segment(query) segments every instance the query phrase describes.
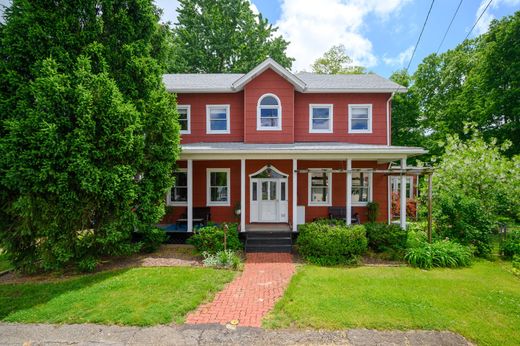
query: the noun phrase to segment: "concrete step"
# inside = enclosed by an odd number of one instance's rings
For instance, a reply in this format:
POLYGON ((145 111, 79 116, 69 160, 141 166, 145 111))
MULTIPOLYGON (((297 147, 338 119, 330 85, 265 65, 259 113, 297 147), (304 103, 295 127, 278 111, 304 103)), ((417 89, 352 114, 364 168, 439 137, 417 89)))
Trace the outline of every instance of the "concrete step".
POLYGON ((264 245, 258 246, 254 245, 256 246, 246 246, 246 252, 280 252, 288 253, 292 252, 292 246, 290 245, 264 245))
POLYGON ((247 245, 292 245, 292 240, 290 237, 282 238, 249 238, 251 237, 247 238, 247 245))

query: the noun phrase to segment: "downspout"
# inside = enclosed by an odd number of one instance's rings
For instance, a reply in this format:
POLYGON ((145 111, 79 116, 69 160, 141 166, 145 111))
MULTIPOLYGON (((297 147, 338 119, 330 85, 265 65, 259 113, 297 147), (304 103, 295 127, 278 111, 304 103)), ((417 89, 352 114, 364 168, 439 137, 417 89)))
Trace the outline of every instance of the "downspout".
POLYGON ((390 111, 390 102, 393 98, 395 94, 395 92, 392 92, 392 93, 388 100, 387 101, 387 115, 386 119, 387 133, 387 146, 390 146, 391 144, 391 136, 390 111))

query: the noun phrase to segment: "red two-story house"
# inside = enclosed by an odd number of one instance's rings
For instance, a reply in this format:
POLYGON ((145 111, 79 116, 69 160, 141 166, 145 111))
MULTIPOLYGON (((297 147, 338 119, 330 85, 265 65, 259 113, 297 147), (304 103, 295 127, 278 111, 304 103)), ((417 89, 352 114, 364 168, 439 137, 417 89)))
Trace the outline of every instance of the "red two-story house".
MULTIPOLYGON (((186 231, 192 232, 194 223, 193 208, 209 207, 213 222, 239 222, 241 232, 264 224, 282 224, 297 232, 297 225, 329 216, 330 207, 344 208, 346 222, 350 223, 356 213, 363 223, 366 219, 367 202, 378 202, 380 221, 390 221, 390 180, 396 178, 387 173, 391 162, 405 169, 407 157, 426 153, 422 148, 391 146, 391 98, 396 91, 406 91, 403 87, 374 74, 352 75, 322 75, 303 72, 294 75, 271 59, 267 59, 247 74, 170 74, 164 76, 164 83, 169 91, 177 94, 182 151, 176 175, 176 184, 167 197, 168 212, 162 223, 175 224, 182 215, 187 223, 186 231)), ((401 203, 401 225, 405 227, 406 217, 405 203, 401 203)), ((402 170, 397 176, 403 187, 407 179, 402 170)), ((402 189, 401 197, 406 199, 406 189, 402 189)))

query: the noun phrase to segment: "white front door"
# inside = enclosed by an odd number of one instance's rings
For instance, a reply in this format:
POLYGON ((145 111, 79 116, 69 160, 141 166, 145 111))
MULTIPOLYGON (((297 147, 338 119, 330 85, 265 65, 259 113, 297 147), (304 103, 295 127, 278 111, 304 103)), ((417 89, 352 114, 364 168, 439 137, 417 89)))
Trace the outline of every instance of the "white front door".
POLYGON ((287 187, 287 178, 251 178, 251 222, 269 222, 273 223, 278 222, 287 222, 288 218, 287 187))

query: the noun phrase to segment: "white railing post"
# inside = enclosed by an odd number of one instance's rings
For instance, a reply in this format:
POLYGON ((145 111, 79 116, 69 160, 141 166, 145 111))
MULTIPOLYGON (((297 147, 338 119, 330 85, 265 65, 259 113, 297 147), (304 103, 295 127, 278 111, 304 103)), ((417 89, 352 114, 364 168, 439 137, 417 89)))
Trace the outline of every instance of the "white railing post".
POLYGON ((193 160, 189 159, 190 160, 187 160, 187 191, 188 196, 187 197, 187 232, 193 232, 193 160))
POLYGON ((406 176, 404 172, 405 169, 406 171, 406 158, 402 158, 404 159, 401 159, 401 169, 404 171, 401 173, 400 190, 400 225, 402 229, 406 229, 406 176))
POLYGON ((246 170, 245 159, 241 159, 241 189, 240 216, 240 228, 241 232, 245 232, 246 205, 245 197, 246 195, 245 191, 246 187, 246 175, 246 170))
POLYGON ((350 225, 352 221, 352 161, 351 159, 347 159, 346 164, 347 169, 346 176, 346 225, 350 225))
POLYGON ((298 182, 297 184, 298 179, 297 166, 297 159, 293 159, 292 172, 292 205, 292 219, 293 231, 297 232, 297 224, 298 220, 297 209, 297 190, 298 182))

